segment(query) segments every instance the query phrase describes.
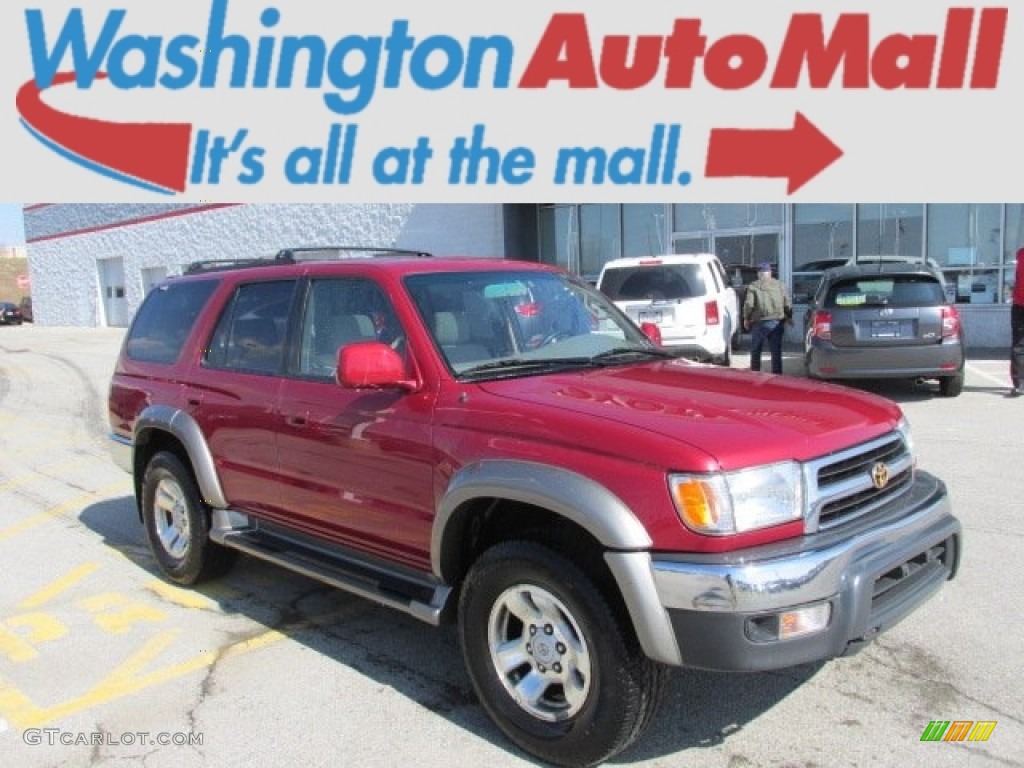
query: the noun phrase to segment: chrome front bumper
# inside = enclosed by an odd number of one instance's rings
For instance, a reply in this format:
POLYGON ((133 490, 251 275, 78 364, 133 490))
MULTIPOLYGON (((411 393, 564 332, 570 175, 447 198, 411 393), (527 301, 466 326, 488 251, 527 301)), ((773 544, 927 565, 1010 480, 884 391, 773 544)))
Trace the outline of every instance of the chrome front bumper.
POLYGON ((908 615, 957 573, 961 549, 961 525, 952 514, 946 487, 931 475, 919 472, 912 488, 864 522, 817 535, 721 555, 654 556, 652 566, 656 590, 674 628, 683 665, 715 669, 768 669, 834 657, 850 652, 908 615), (831 619, 825 629, 810 636, 767 642, 753 638, 749 621, 820 602, 831 602, 831 619))

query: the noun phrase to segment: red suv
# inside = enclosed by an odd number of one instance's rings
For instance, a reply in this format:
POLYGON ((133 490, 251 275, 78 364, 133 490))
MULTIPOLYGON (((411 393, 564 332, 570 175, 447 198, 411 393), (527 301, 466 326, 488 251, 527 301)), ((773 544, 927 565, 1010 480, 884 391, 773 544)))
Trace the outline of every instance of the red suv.
POLYGON ((470 677, 483 706, 512 741, 542 760, 559 765, 590 766, 618 753, 638 736, 657 706, 668 669, 683 666, 728 670, 767 670, 849 654, 914 610, 957 572, 961 531, 942 481, 917 468, 909 431, 898 405, 874 396, 822 383, 704 365, 675 358, 648 339, 611 301, 581 280, 550 266, 485 259, 448 259, 391 251, 334 261, 320 248, 309 262, 301 251, 238 265, 200 265, 152 290, 134 318, 113 376, 109 399, 114 455, 134 477, 139 513, 159 565, 170 580, 188 585, 223 571, 238 551, 262 558, 436 624, 454 619, 470 677))

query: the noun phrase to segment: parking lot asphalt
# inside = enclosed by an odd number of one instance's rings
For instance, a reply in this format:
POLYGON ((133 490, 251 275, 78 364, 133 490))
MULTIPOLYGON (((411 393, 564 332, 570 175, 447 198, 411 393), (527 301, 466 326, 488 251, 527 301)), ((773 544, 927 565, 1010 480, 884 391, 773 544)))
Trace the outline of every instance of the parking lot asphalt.
MULTIPOLYGON (((162 766, 508 766, 533 764, 509 746, 474 699, 451 629, 441 630, 263 563, 244 558, 225 579, 197 590, 175 588, 159 578, 134 508, 130 478, 113 465, 106 450, 105 390, 123 332, 118 330, 24 327, 0 327, 0 755, 0 765, 22 767, 135 765, 162 766)), ((912 425, 921 468, 946 480, 966 535, 962 572, 938 596, 856 656, 772 673, 741 675, 680 671, 674 675, 664 705, 643 740, 612 763, 623 766, 829 767, 908 766, 1024 766, 1024 688, 1021 669, 1024 628, 1024 398, 1007 400, 1007 361, 999 352, 970 356, 963 395, 939 398, 935 386, 896 382, 857 385, 901 404, 912 425), (996 723, 984 742, 925 742, 921 737, 932 720, 996 723)), ((785 375, 801 375, 799 356, 787 354, 785 375)), ((733 367, 746 367, 747 357, 737 354, 733 367)))

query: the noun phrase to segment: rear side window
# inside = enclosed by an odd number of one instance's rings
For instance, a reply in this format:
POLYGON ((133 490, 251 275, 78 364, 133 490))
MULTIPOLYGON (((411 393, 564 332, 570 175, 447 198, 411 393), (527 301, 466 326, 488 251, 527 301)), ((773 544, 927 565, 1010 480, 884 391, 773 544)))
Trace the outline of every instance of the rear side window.
POLYGON ((703 296, 707 293, 703 270, 699 264, 667 264, 655 266, 642 266, 610 269, 605 271, 600 290, 614 301, 647 300, 669 300, 684 299, 703 296))
POLYGON ((297 281, 289 280, 245 284, 240 286, 219 320, 207 350, 204 362, 207 366, 245 372, 269 374, 280 372, 283 365, 288 322, 297 281))
POLYGON ((147 296, 137 313, 127 336, 125 349, 127 357, 136 361, 170 364, 177 360, 194 321, 217 285, 217 281, 207 280, 164 284, 157 287, 147 296))
POLYGON ((839 309, 848 308, 884 306, 896 308, 941 306, 946 303, 945 292, 940 282, 930 277, 919 275, 899 275, 845 280, 839 281, 830 287, 825 302, 826 307, 839 309))

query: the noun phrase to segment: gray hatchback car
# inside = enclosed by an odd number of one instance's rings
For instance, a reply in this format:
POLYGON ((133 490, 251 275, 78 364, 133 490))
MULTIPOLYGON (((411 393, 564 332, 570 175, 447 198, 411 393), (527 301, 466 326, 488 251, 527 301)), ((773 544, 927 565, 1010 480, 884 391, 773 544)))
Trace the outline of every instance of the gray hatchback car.
POLYGON ((963 331, 956 307, 947 301, 943 273, 925 264, 899 263, 880 263, 839 267, 825 271, 804 316, 806 369, 809 377, 824 379, 883 379, 902 378, 938 380, 941 395, 949 397, 959 396, 963 389, 965 355, 963 331))

